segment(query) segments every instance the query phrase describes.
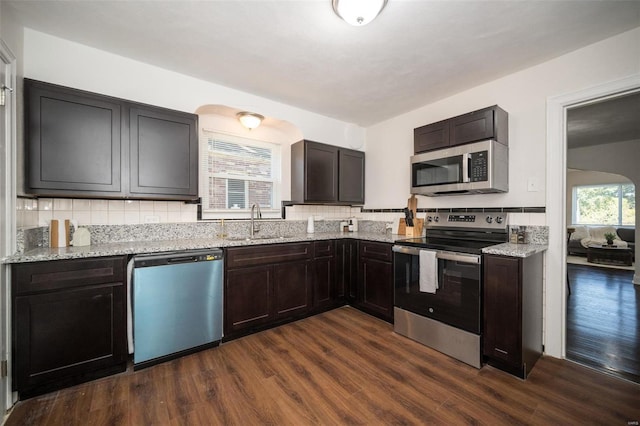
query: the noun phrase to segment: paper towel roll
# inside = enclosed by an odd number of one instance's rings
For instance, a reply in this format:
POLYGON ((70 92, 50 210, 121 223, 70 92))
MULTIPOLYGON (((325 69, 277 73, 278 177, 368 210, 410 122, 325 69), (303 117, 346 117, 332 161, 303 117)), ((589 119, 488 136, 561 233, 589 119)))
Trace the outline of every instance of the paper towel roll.
POLYGON ((65 247, 69 245, 70 225, 70 220, 57 220, 53 219, 51 222, 49 231, 50 235, 50 247, 54 248, 61 247, 65 247))

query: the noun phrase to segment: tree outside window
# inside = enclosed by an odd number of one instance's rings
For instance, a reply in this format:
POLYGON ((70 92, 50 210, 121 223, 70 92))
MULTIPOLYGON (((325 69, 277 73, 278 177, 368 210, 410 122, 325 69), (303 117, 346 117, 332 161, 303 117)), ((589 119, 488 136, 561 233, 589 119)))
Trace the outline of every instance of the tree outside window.
POLYGON ((610 184, 604 185, 575 186, 573 189, 573 223, 583 225, 603 225, 626 226, 635 226, 635 186, 632 184, 610 184))

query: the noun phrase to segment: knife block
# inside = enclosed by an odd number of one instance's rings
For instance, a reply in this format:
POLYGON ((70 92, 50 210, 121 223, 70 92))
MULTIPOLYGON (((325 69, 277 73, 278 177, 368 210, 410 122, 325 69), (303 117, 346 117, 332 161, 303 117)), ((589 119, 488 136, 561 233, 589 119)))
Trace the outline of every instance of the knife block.
POLYGON ((424 219, 413 219, 414 225, 415 226, 411 227, 407 226, 406 223, 405 218, 400 218, 399 220, 398 235, 404 235, 410 237, 421 237, 423 229, 424 223, 424 219))

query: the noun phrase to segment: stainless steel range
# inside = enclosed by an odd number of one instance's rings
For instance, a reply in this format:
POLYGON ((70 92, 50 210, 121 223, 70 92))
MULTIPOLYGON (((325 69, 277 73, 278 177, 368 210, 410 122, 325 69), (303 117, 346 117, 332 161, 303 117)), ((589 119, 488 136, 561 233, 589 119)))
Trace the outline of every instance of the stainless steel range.
POLYGON ((394 246, 394 284, 395 290, 394 331, 464 362, 477 368, 482 367, 481 348, 482 324, 482 248, 506 242, 508 238, 505 213, 438 213, 428 215, 426 219, 426 237, 397 240, 394 246))

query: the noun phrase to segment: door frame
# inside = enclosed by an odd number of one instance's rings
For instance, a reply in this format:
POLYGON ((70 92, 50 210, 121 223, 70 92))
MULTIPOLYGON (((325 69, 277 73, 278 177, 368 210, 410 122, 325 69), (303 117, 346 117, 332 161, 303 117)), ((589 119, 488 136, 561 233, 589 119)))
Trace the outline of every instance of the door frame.
MULTIPOLYGON (((0 38, 0 64, 4 69, 5 79, 1 83, 13 89, 13 94, 7 91, 5 99, 5 106, 0 108, 1 113, 4 114, 5 126, 4 133, 0 135, 0 164, 3 170, 0 182, 0 226, 0 258, 11 254, 15 251, 16 243, 16 175, 17 114, 16 101, 17 97, 16 58, 4 41, 0 38)), ((11 372, 12 368, 11 357, 11 300, 9 266, 0 263, 0 358, 7 361, 7 376, 0 378, 0 418, 5 418, 8 409, 12 407, 14 399, 11 389, 11 372)))
POLYGON ((551 356, 564 359, 566 355, 566 317, 567 277, 566 254, 567 250, 566 229, 566 179, 567 151, 566 118, 568 108, 591 101, 640 88, 640 74, 634 74, 625 78, 601 84, 574 92, 548 98, 547 103, 546 172, 546 208, 547 224, 549 231, 548 250, 546 254, 545 283, 545 310, 544 323, 545 337, 544 341, 545 353, 551 356))

